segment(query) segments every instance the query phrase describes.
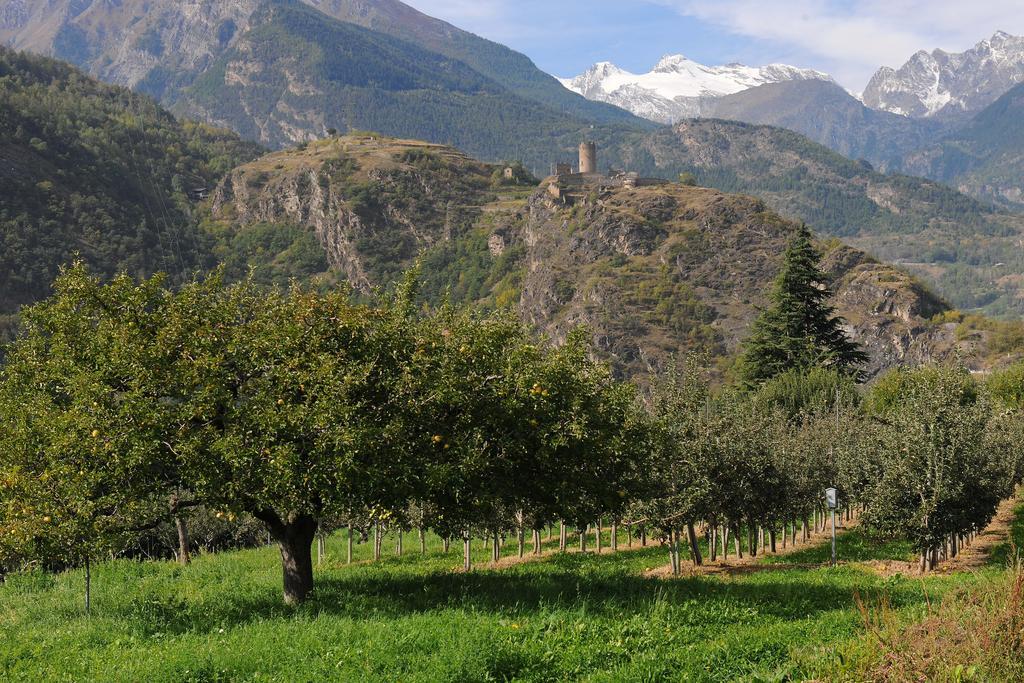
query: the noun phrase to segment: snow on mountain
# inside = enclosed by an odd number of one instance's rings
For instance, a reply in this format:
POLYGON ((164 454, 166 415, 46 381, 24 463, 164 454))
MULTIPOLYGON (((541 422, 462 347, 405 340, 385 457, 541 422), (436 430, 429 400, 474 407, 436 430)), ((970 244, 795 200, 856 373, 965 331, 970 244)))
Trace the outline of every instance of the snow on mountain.
POLYGON ((697 117, 710 100, 765 84, 796 80, 832 80, 828 75, 820 72, 778 64, 761 67, 752 67, 736 64, 710 67, 688 59, 682 55, 667 55, 660 60, 653 70, 645 74, 634 74, 607 62, 597 63, 581 75, 567 79, 559 79, 565 87, 590 99, 615 104, 639 116, 663 123, 670 123, 682 118, 697 117))
POLYGON ((920 51, 898 70, 885 66, 876 73, 862 95, 865 105, 876 109, 916 118, 947 116, 976 112, 988 106, 1018 83, 1024 82, 1024 37, 1016 37, 999 30, 992 38, 978 43, 974 48, 962 53, 949 53, 938 49, 931 53, 920 51))

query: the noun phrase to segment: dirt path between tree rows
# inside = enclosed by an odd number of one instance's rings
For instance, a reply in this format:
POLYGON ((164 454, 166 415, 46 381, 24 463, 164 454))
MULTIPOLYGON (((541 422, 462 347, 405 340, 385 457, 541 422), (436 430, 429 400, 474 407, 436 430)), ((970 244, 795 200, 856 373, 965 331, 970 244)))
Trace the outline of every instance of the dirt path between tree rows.
MULTIPOLYGON (((987 566, 994 550, 1009 539, 1017 508, 1024 500, 1024 489, 1018 489, 1016 494, 999 505, 995 516, 988 526, 978 534, 970 545, 962 549, 955 558, 940 563, 931 573, 947 573, 976 571, 987 566)), ((887 577, 896 574, 913 575, 921 575, 919 562, 881 561, 872 561, 861 563, 877 573, 887 577)))
MULTIPOLYGON (((687 543, 681 543, 682 566, 679 577, 718 575, 730 576, 796 569, 812 569, 827 566, 828 563, 809 563, 763 562, 765 557, 778 558, 827 544, 831 541, 831 528, 827 525, 824 530, 812 533, 807 540, 781 547, 781 535, 777 541, 777 553, 759 552, 755 558, 746 553, 742 559, 733 554, 733 542, 730 538, 730 556, 728 560, 717 559, 712 561, 705 557, 702 566, 695 566, 689 556, 687 543)), ((1000 505, 992 522, 966 547, 952 560, 941 563, 933 572, 944 573, 978 570, 986 566, 994 549, 1009 538, 1017 506, 1024 502, 1024 487, 1017 494, 1000 505)), ((525 563, 544 560, 562 552, 556 547, 551 547, 552 541, 545 539, 541 554, 533 554, 531 539, 527 539, 525 556, 519 558, 517 545, 513 542, 506 543, 502 549, 503 557, 496 563, 489 561, 475 561, 472 569, 487 570, 499 570, 525 563)), ((883 576, 921 574, 918 562, 873 560, 853 562, 840 561, 840 565, 864 567, 883 576)), ((616 553, 629 552, 659 547, 667 554, 667 546, 651 538, 645 547, 636 538, 631 545, 620 540, 616 553)), ((645 577, 673 579, 670 562, 642 572, 645 577)), ((837 521, 837 535, 841 535, 856 527, 859 520, 855 515, 851 520, 837 521)), ((569 534, 566 553, 578 553, 578 534, 569 534)), ((461 543, 452 543, 452 559, 461 558, 461 543)), ((595 554, 592 531, 588 539, 587 554, 595 554)), ((600 554, 606 556, 614 554, 609 546, 603 546, 600 554)), ((459 564, 452 571, 464 571, 459 564)))
MULTIPOLYGON (((742 559, 733 554, 732 539, 730 539, 730 556, 728 560, 718 559, 711 563, 706 557, 703 565, 697 566, 683 558, 679 577, 688 577, 708 575, 746 575, 769 571, 779 571, 793 569, 812 569, 827 565, 827 563, 766 563, 762 561, 767 557, 774 558, 783 557, 831 542, 831 526, 827 524, 824 530, 812 532, 806 541, 799 541, 796 545, 788 544, 786 548, 781 548, 781 535, 777 542, 777 549, 775 553, 759 551, 755 558, 746 553, 742 559)), ((644 576, 673 579, 670 562, 645 572, 644 576)), ((858 525, 858 520, 855 515, 852 519, 844 521, 837 520, 836 532, 838 537, 858 525)), ((685 555, 685 545, 680 552, 685 555)))

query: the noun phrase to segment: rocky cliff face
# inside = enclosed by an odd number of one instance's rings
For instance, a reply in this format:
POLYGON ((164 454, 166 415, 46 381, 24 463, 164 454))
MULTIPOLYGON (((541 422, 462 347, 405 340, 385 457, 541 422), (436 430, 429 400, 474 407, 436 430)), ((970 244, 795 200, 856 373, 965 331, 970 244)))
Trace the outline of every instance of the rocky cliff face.
MULTIPOLYGON (((703 349, 722 359, 737 352, 768 292, 795 224, 781 218, 757 199, 680 185, 564 187, 557 200, 550 190, 554 177, 538 185, 500 184, 504 169, 482 164, 445 147, 363 136, 338 138, 309 145, 305 150, 277 153, 235 170, 218 188, 212 202, 213 217, 228 229, 243 231, 256 224, 298 225, 315 234, 333 269, 362 290, 385 284, 419 254, 432 293, 458 301, 515 305, 524 317, 554 339, 562 338, 575 325, 587 325, 598 348, 622 375, 644 374, 662 366, 671 355, 703 349)), ((836 241, 822 244, 838 307, 854 337, 872 353, 870 371, 950 356, 957 344, 950 331, 930 321, 949 307, 902 272, 836 241)))
POLYGON ((1024 297, 1020 297, 1016 277, 1024 271, 1024 255, 1017 244, 1024 233, 1024 219, 1019 215, 1005 213, 937 182, 912 177, 879 173, 868 163, 851 161, 790 131, 719 120, 691 120, 646 136, 641 149, 622 147, 623 165, 650 175, 672 177, 681 172, 692 172, 700 183, 730 192, 741 192, 758 196, 783 217, 804 221, 819 234, 836 237, 887 262, 900 264, 924 279, 956 307, 966 310, 985 307, 1001 313, 1024 310, 1024 297), (998 272, 1009 277, 997 283, 990 264, 1000 264, 998 272))
MULTIPOLYGON (((615 188, 589 195, 573 208, 562 206, 543 191, 533 196, 519 216, 499 229, 504 243, 521 243, 525 250, 523 286, 520 307, 526 318, 557 338, 581 323, 593 331, 595 342, 623 374, 645 373, 659 367, 672 355, 702 347, 721 357, 737 353, 759 308, 763 307, 786 245, 796 225, 780 219, 757 200, 704 189, 672 185, 653 188, 615 188)), ((871 353, 870 374, 895 365, 914 364, 949 355, 955 343, 949 332, 930 323, 931 318, 949 307, 905 274, 839 242, 823 245, 838 312, 847 319, 849 332, 871 353)))
POLYGON ((104 81, 142 90, 160 96, 171 86, 187 83, 208 66, 248 27, 249 18, 259 5, 261 0, 158 0, 122 0, 116 3, 94 0, 18 0, 0 14, 0 41, 17 48, 68 60, 104 81))
MULTIPOLYGON (((400 141, 369 135, 333 138, 308 144, 305 148, 272 154, 233 170, 217 187, 211 201, 212 218, 237 231, 256 224, 298 225, 312 232, 325 253, 329 266, 356 288, 366 292, 378 285, 385 285, 423 253, 454 241, 479 219, 484 207, 494 213, 493 175, 504 170, 478 162, 450 148, 411 141, 400 141)), ((504 191, 516 191, 514 185, 504 191)))

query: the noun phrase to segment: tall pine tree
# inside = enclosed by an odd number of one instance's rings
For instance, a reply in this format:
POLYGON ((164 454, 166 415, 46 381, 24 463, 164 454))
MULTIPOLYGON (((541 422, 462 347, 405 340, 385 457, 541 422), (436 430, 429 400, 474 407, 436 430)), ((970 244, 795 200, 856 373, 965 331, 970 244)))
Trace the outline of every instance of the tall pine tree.
POLYGON ((825 276, 819 267, 820 255, 813 246, 811 233, 806 226, 802 226, 786 250, 783 264, 770 297, 771 304, 756 320, 746 344, 740 367, 741 378, 746 385, 754 387, 788 370, 827 367, 856 378, 861 376, 859 367, 869 359, 857 343, 848 338, 842 327, 844 320, 835 315, 835 309, 828 302, 832 295, 825 276))

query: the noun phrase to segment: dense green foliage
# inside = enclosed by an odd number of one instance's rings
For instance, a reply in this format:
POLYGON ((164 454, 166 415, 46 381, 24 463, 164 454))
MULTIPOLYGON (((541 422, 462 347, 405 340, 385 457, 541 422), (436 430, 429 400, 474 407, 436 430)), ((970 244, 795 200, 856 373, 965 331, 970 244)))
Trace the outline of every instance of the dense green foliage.
POLYGON ((179 277, 212 264, 204 240, 190 225, 190 189, 210 187, 233 166, 256 155, 258 148, 230 134, 204 125, 177 121, 150 100, 120 88, 102 85, 62 63, 0 49, 0 153, 6 161, 0 175, 0 282, 0 316, 45 296, 59 268, 77 254, 107 278, 121 271, 142 277, 161 270, 179 277))
POLYGON ((805 371, 822 366, 857 378, 860 366, 867 362, 868 358, 855 342, 851 341, 842 328, 843 320, 834 315, 835 310, 828 302, 832 295, 826 284, 827 278, 819 267, 820 256, 813 245, 810 232, 804 225, 790 243, 785 253, 781 269, 770 297, 770 305, 753 324, 740 365, 741 378, 749 386, 756 386, 788 371, 805 371))
POLYGON ((897 371, 878 390, 879 395, 872 403, 880 425, 871 432, 876 443, 861 465, 870 479, 860 494, 869 502, 867 513, 869 524, 884 531, 909 538, 920 551, 937 549, 954 536, 982 526, 990 517, 1001 499, 1008 496, 1021 475, 1020 446, 1011 444, 1018 434, 1017 420, 1008 421, 993 410, 970 375, 957 369, 928 368, 911 372, 897 371), (1003 447, 993 448, 998 441, 1003 447))
MULTIPOLYGON (((347 643, 390 642, 385 634, 416 628, 430 643, 406 658, 361 657, 330 665, 368 677, 432 676, 439 652, 461 658, 462 646, 432 632, 476 628, 478 645, 495 648, 496 625, 532 635, 501 639, 506 658, 476 661, 468 676, 512 675, 537 681, 595 673, 732 679, 739 673, 772 672, 806 676, 835 664, 806 649, 807 635, 833 645, 857 634, 860 622, 851 609, 853 593, 884 585, 857 570, 792 570, 724 583, 714 577, 671 584, 655 595, 639 573, 657 563, 654 549, 594 559, 565 554, 507 572, 453 573, 450 540, 462 537, 466 570, 481 556, 471 539, 485 537, 495 561, 505 540, 532 531, 538 553, 543 530, 558 521, 607 543, 606 520, 621 545, 622 526, 651 532, 667 546, 674 573, 681 573, 680 538, 686 538, 695 565, 733 542, 737 553, 759 554, 759 532, 770 546, 824 516, 823 488, 837 485, 843 508, 860 507, 868 534, 845 541, 859 558, 905 559, 909 550, 920 552, 923 569, 956 552, 964 536, 983 527, 1024 475, 1024 421, 989 398, 1019 394, 1019 374, 1003 377, 1002 388, 979 386, 967 371, 936 367, 892 373, 871 389, 862 405, 849 378, 835 370, 782 374, 755 392, 713 391, 697 358, 654 383, 647 412, 636 405, 635 392, 592 361, 579 333, 554 350, 536 343, 522 324, 504 313, 483 315, 449 307, 420 311, 410 275, 392 295, 356 304, 345 294, 263 289, 248 281, 227 287, 216 276, 171 292, 159 279, 137 283, 124 276, 104 286, 77 266, 59 279, 52 298, 25 311, 25 334, 12 346, 0 379, 0 413, 9 427, 0 438, 0 561, 9 571, 28 561, 85 566, 99 577, 97 624, 123 635, 141 654, 159 633, 161 656, 109 660, 107 641, 89 642, 87 661, 35 657, 24 642, 26 600, 58 601, 69 612, 77 575, 12 574, 0 591, 18 604, 15 630, 0 628, 6 672, 117 678, 171 674, 190 680, 239 676, 255 669, 227 655, 219 640, 259 639, 291 618, 274 604, 267 550, 200 558, 191 569, 119 563, 95 567, 88 560, 139 545, 139 534, 181 513, 181 501, 260 520, 280 548, 287 601, 345 631, 347 643), (437 532, 444 554, 343 569, 338 538, 329 545, 327 566, 316 572, 311 547, 319 530, 340 526, 376 537, 372 550, 358 545, 358 557, 379 559, 382 528, 400 545, 403 531, 437 532), (622 645, 613 664, 606 664, 609 633, 625 644, 623 613, 631 624, 654 623, 670 637, 648 637, 642 649, 660 653, 653 661, 622 645), (533 661, 533 636, 552 638, 563 618, 574 620, 563 647, 533 661), (179 655, 217 630, 204 663, 179 655), (731 608, 765 608, 777 605, 769 620, 734 617, 731 608), (711 666, 705 655, 709 637, 720 643, 711 666), (211 571, 219 577, 216 592, 207 585, 211 571), (808 586, 829 586, 819 597, 808 586)), ((897 578, 884 584, 898 607, 929 599, 916 585, 897 578)), ((292 660, 260 659, 262 673, 279 678, 292 660)), ((45 642, 70 646, 75 634, 62 627, 44 636, 45 642)), ((299 626, 293 651, 310 635, 299 626)))
POLYGON ((26 334, 13 345, 1 377, 0 412, 12 427, 4 436, 1 550, 9 562, 21 557, 73 562, 124 543, 125 536, 175 514, 182 500, 259 518, 282 547, 286 601, 301 602, 312 588, 310 548, 321 518, 370 510, 403 512, 415 501, 433 506, 428 525, 467 535, 477 525, 497 531, 513 510, 531 510, 535 525, 554 519, 585 519, 625 503, 618 491, 630 481, 637 463, 629 454, 643 442, 631 437, 636 411, 629 386, 613 382, 605 369, 589 360, 579 335, 555 351, 534 344, 523 324, 507 313, 481 317, 446 309, 425 317, 417 316, 411 278, 391 297, 370 306, 351 303, 347 292, 266 291, 248 282, 226 287, 217 276, 172 292, 153 279, 137 286, 126 276, 102 286, 79 266, 60 277, 54 297, 25 311, 26 334))

